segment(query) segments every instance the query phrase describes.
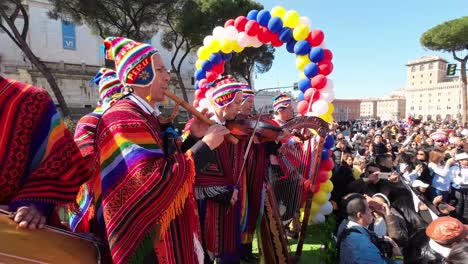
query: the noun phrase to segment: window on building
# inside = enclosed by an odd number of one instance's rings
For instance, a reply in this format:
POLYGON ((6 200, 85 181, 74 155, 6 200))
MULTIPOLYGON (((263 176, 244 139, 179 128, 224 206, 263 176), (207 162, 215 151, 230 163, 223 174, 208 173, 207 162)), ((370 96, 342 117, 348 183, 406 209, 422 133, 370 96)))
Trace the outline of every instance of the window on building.
POLYGON ((429 92, 428 97, 431 97, 431 93, 430 94, 429 92))
POLYGON ((422 110, 422 106, 419 106, 419 110, 422 110))
POLYGON ((419 66, 419 70, 422 71, 424 70, 424 64, 422 64, 419 66))
POLYGON ((433 69, 433 63, 431 62, 430 64, 429 62, 428 69, 433 69))
POLYGON ((432 80, 430 80, 429 83, 432 84, 432 80))
POLYGON ((449 105, 447 105, 447 110, 451 110, 451 106, 449 105))
POLYGON ((432 73, 430 73, 430 76, 432 76, 432 73))
POLYGON ((414 79, 415 77, 413 74, 412 78, 414 79))
POLYGON ((439 104, 437 107, 437 110, 441 110, 441 108, 439 104))
POLYGON ((438 96, 441 96, 441 93, 438 93, 438 96))
POLYGON ((420 77, 423 78, 423 74, 422 73, 420 77))
POLYGON ((450 98, 448 98, 449 103, 450 102, 450 98))
POLYGON ((422 98, 423 96, 423 94, 419 94, 421 95, 418 97, 422 98))
POLYGON ((414 110, 414 106, 410 106, 412 107, 409 109, 414 110))
POLYGON ((440 99, 438 99, 438 102, 440 102, 440 99))
POLYGON ((411 72, 415 72, 416 71, 416 67, 414 66, 411 67, 411 72))
POLYGON ((429 103, 431 103, 431 100, 429 100, 429 103))
POLYGON ((422 103, 422 100, 420 100, 420 103, 422 103))

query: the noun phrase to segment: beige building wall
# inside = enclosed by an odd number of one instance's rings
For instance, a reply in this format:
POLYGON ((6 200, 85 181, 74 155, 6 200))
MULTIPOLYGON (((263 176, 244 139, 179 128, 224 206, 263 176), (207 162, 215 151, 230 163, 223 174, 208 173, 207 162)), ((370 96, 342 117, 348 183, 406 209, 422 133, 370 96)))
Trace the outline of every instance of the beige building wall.
POLYGON ((382 120, 400 120, 405 118, 405 99, 403 98, 390 98, 388 99, 379 99, 376 104, 377 104, 377 117, 381 119, 382 120))
POLYGON ((376 118, 377 116, 377 103, 376 99, 365 99, 361 101, 360 106, 360 118, 366 119, 369 118, 376 118))
POLYGON ((447 61, 439 56, 427 56, 407 63, 407 86, 405 90, 406 104, 406 116, 411 115, 417 118, 424 119, 458 119, 461 108, 461 82, 459 77, 446 77, 447 61))

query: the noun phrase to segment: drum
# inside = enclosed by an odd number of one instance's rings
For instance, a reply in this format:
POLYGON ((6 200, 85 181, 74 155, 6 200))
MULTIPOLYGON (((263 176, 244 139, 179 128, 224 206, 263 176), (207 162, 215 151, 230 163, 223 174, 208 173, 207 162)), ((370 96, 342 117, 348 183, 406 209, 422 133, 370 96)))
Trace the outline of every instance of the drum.
POLYGON ((71 264, 88 264, 101 263, 99 244, 95 241, 85 238, 73 233, 52 227, 48 227, 38 230, 20 229, 14 221, 7 215, 0 213, 0 263, 19 264, 60 264, 64 263, 71 264))

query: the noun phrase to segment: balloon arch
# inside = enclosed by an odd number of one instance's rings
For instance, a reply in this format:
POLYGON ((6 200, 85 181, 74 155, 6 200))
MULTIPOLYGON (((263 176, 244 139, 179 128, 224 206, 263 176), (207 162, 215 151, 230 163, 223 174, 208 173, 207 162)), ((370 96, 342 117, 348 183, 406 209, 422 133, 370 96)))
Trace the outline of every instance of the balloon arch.
MULTIPOLYGON (((212 90, 207 84, 217 79, 224 71, 224 64, 231 59, 233 54, 242 52, 245 47, 259 47, 266 44, 270 44, 277 48, 286 44, 287 51, 296 55, 296 66, 302 77, 298 83, 298 87, 301 91, 298 97, 297 111, 300 115, 317 116, 328 122, 334 121, 332 115, 334 108, 332 102, 334 98, 333 83, 327 76, 333 71, 332 59, 333 55, 331 51, 325 48, 324 41, 324 33, 319 29, 311 29, 311 23, 308 17, 301 16, 294 10, 286 11, 282 6, 276 6, 271 11, 265 10, 250 10, 246 16, 240 16, 234 19, 230 19, 225 22, 224 27, 215 27, 212 34, 204 38, 203 45, 197 50, 198 59, 196 63, 195 80, 195 99, 193 103, 195 107, 208 108, 212 90)), ((322 160, 317 177, 317 184, 314 190, 314 195, 311 209, 312 221, 318 223, 325 221, 324 215, 331 214, 333 207, 329 200, 333 185, 330 180, 333 163, 330 157, 330 150, 333 146, 333 137, 327 136, 322 153, 322 160)))

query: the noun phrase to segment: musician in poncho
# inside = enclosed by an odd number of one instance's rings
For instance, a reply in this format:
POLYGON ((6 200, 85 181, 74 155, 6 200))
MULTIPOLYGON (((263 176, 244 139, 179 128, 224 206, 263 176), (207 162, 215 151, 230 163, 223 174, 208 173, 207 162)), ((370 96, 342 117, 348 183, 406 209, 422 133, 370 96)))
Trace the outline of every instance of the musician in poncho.
POLYGON ((205 166, 213 150, 222 142, 227 131, 224 127, 216 125, 209 127, 195 119, 190 131, 194 137, 203 138, 189 149, 178 140, 169 141, 164 139, 160 123, 158 119, 159 111, 153 107, 156 103, 164 100, 170 77, 158 51, 152 46, 121 37, 109 37, 104 41, 107 59, 114 60, 118 78, 127 91, 127 95, 121 98, 103 113, 96 131, 96 153, 100 168, 102 209, 108 243, 114 263, 204 263, 194 192, 195 170, 205 166), (174 153, 169 153, 166 149, 173 149, 174 153), (171 148, 166 145, 176 145, 171 148))
MULTIPOLYGON (((203 245, 207 256, 212 262, 216 259, 218 263, 240 263, 241 230, 241 226, 245 224, 246 211, 245 186, 245 169, 241 170, 246 143, 246 139, 240 139, 237 145, 225 140, 214 152, 215 157, 211 163, 200 171, 197 171, 195 186, 203 238, 203 245)), ((212 120, 219 124, 224 124, 229 120, 234 119, 240 110, 243 99, 242 92, 243 85, 228 75, 220 78, 210 84, 213 88, 211 103, 212 120)), ((185 141, 196 141, 195 137, 185 141)), ((190 120, 187 125, 186 130, 190 128, 190 120)))

